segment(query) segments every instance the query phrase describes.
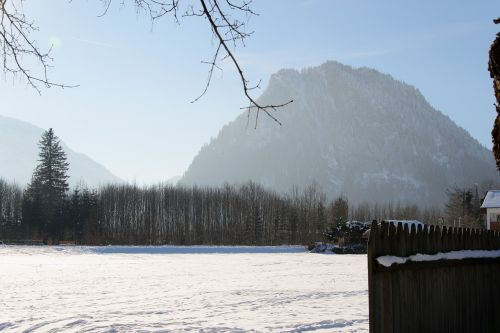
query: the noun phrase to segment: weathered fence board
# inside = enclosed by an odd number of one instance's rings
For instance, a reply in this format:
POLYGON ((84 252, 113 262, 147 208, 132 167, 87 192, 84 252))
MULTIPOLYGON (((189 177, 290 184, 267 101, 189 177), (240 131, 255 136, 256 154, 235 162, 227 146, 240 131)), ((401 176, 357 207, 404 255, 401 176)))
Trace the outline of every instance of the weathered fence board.
POLYGON ((459 260, 444 260, 408 262, 387 267, 379 264, 376 259, 384 255, 407 257, 416 254, 435 254, 441 252, 465 250, 500 250, 500 235, 498 231, 433 226, 397 225, 373 221, 368 245, 369 321, 370 333, 403 332, 500 332, 500 258, 470 258, 459 260))

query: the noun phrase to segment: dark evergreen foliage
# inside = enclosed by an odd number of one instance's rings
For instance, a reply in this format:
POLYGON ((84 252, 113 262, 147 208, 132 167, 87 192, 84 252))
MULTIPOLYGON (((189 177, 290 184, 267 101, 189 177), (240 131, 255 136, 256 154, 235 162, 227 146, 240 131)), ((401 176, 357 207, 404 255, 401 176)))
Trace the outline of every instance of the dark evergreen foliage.
MULTIPOLYGON (((494 41, 491 46, 489 53, 489 62, 488 67, 490 75, 493 80, 494 93, 497 101, 496 106, 496 110, 497 114, 492 132, 493 150, 494 156, 496 161, 497 169, 500 170, 500 33, 498 33, 494 41)), ((496 24, 500 24, 500 18, 498 18, 494 21, 496 24)))
POLYGON ((40 149, 38 163, 34 171, 32 179, 25 192, 23 207, 26 213, 25 220, 28 230, 32 235, 56 242, 64 236, 66 225, 64 215, 64 210, 67 209, 66 201, 66 194, 69 188, 67 180, 69 178, 67 174, 69 166, 65 153, 61 146, 60 141, 51 128, 44 132, 38 145, 40 149))

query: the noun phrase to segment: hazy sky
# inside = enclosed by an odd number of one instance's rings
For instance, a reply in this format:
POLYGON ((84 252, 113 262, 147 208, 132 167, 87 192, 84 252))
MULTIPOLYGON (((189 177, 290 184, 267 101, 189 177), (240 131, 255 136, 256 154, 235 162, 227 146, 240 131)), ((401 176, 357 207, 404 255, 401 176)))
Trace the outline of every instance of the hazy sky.
MULTIPOLYGON (((38 41, 41 46, 55 45, 52 79, 70 84, 80 84, 78 88, 64 90, 53 88, 43 91, 41 96, 21 82, 10 79, 0 81, 0 114, 24 120, 44 128, 53 127, 57 134, 74 150, 85 153, 125 180, 147 183, 163 180, 183 173, 203 144, 215 136, 223 125, 235 118, 246 103, 233 68, 226 65, 223 73, 217 73, 207 94, 195 104, 190 103, 204 88, 207 67, 199 62, 210 59, 215 46, 206 21, 198 18, 184 18, 178 26, 171 17, 164 17, 153 26, 144 16, 137 14, 132 5, 120 7, 118 0, 104 17, 98 18, 103 8, 99 0, 58 1, 54 0, 25 0, 25 10, 39 25, 38 41)), ((461 1, 283 0, 254 0, 254 8, 260 15, 249 20, 249 29, 256 31, 244 47, 237 48, 235 52, 251 80, 262 79, 265 88, 269 76, 281 68, 301 68, 319 65, 328 60, 336 60, 349 65, 372 67, 417 87, 432 105, 467 130, 484 145, 491 149, 490 132, 494 117, 492 84, 487 69, 487 54, 489 46, 500 28, 492 23, 492 19, 500 15, 499 0, 461 1)))

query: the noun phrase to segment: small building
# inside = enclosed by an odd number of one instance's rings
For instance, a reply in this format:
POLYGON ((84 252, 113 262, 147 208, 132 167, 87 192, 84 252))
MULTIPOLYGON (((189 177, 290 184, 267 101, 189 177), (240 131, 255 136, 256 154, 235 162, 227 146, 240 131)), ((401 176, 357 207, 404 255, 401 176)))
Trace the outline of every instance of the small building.
POLYGON ((485 225, 487 230, 500 230, 500 190, 491 190, 487 192, 487 193, 481 206, 481 214, 486 215, 485 221, 485 225))

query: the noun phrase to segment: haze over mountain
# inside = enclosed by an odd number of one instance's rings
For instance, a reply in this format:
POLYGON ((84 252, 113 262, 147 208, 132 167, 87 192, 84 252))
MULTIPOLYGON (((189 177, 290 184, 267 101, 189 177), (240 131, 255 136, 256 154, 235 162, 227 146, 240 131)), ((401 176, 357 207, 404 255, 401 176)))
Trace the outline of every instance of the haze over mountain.
POLYGON ((219 185, 225 182, 239 183, 251 180, 278 191, 289 192, 294 184, 303 189, 314 181, 330 198, 343 194, 352 202, 411 202, 429 205, 440 205, 446 200, 446 189, 452 186, 470 186, 488 181, 497 181, 498 177, 491 151, 483 146, 449 118, 433 108, 416 88, 369 68, 354 68, 331 61, 318 67, 301 70, 282 70, 271 77, 268 87, 260 98, 262 104, 279 102, 294 98, 293 103, 275 114, 284 125, 280 127, 265 115, 260 114, 257 130, 252 122, 247 126, 247 114, 242 114, 221 129, 217 137, 202 148, 180 181, 180 184, 219 185))
MULTIPOLYGON (((7 117, 0 116, 0 178, 16 182, 21 185, 27 184, 30 180, 38 159, 38 143, 44 130, 29 123, 7 117)), ((114 175, 103 166, 83 154, 73 151, 62 142, 62 146, 67 155, 70 164, 69 171, 70 178, 69 181, 70 185, 80 184, 82 182, 91 186, 107 183, 122 182, 119 178, 114 175)), ((55 129, 56 134, 57 136, 57 129, 55 129)))

